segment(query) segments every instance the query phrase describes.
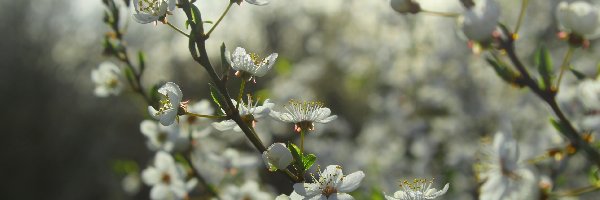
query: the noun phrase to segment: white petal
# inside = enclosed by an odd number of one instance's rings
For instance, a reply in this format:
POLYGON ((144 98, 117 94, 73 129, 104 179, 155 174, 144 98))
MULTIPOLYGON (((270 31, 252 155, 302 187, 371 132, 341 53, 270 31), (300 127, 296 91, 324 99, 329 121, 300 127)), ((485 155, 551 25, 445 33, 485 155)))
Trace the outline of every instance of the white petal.
POLYGON ((335 186, 337 185, 343 176, 342 170, 341 166, 337 165, 330 165, 326 167, 326 168, 320 175, 319 182, 322 183, 332 183, 334 187, 335 186))
POLYGON ((150 185, 155 185, 159 183, 161 179, 161 173, 156 168, 152 167, 148 167, 142 171, 142 179, 145 184, 150 185))
POLYGON ((294 191, 295 192, 300 195, 310 197, 321 193, 321 191, 319 189, 319 185, 315 183, 297 183, 293 185, 294 191))
POLYGON ((161 200, 169 198, 169 196, 171 196, 172 195, 170 190, 167 186, 162 184, 158 184, 152 188, 150 194, 150 198, 154 200, 161 200))
POLYGON ((296 122, 293 120, 293 116, 291 114, 283 112, 278 112, 273 110, 268 114, 272 117, 276 119, 287 123, 291 123, 296 122))
MULTIPOLYGON (((176 96, 178 96, 179 100, 176 101, 180 102, 182 95, 183 97, 182 92, 179 86, 176 84, 172 82, 167 82, 160 88, 158 90, 159 93, 169 97, 170 99, 169 92, 173 93, 176 96)), ((172 100, 171 98, 170 100, 172 100)))
POLYGON ((338 193, 330 195, 327 199, 330 200, 354 200, 354 199, 351 195, 344 193, 338 193))
POLYGON ((164 172, 172 169, 176 166, 173 165, 175 164, 174 161, 173 157, 168 153, 161 151, 160 151, 156 153, 156 154, 154 162, 154 166, 159 170, 164 172))
POLYGON ((332 121, 336 119, 337 119, 337 115, 333 115, 331 116, 330 116, 324 119, 317 121, 315 122, 322 123, 327 123, 332 121))
POLYGON ((152 14, 141 13, 140 13, 133 14, 134 18, 133 19, 137 22, 143 24, 145 24, 153 22, 158 20, 159 18, 159 16, 151 15, 152 14))
POLYGON ((145 120, 140 123, 140 130, 142 134, 149 138, 150 138, 157 137, 155 136, 159 133, 158 124, 155 122, 157 121, 149 120, 145 120))
POLYGON ((365 175, 362 171, 357 171, 342 178, 341 182, 337 188, 339 192, 351 192, 355 190, 360 184, 365 175))
POLYGON ((96 87, 94 91, 94 94, 98 97, 105 97, 109 96, 110 92, 109 91, 106 87, 100 86, 101 87, 96 87))
POLYGON ((225 121, 217 122, 213 122, 212 125, 214 128, 220 131, 225 131, 233 129, 236 125, 237 126, 236 122, 232 120, 223 120, 225 121))
POLYGON ((278 55, 277 53, 274 53, 265 58, 263 60, 256 70, 254 74, 255 76, 260 77, 264 76, 272 67, 274 64, 278 55))
POLYGON ((148 106, 148 111, 151 117, 152 117, 157 120, 161 119, 160 118, 159 114, 158 116, 158 111, 153 107, 152 106, 148 106))
POLYGON ((168 11, 172 11, 175 10, 176 6, 177 0, 168 0, 168 11))
POLYGON ((269 4, 269 1, 265 0, 244 0, 247 2, 251 4, 252 4, 256 5, 261 6, 269 4))
POLYGON ((170 108, 172 109, 165 110, 159 118, 160 123, 164 126, 168 126, 174 123, 175 120, 177 115, 177 109, 175 108, 170 108))

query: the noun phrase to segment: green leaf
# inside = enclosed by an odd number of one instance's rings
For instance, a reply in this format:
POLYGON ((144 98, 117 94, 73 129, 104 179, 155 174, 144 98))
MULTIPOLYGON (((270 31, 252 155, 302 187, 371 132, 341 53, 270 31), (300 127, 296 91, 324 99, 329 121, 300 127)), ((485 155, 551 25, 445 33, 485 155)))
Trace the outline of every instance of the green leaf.
POLYGON ((222 74, 223 72, 223 75, 227 74, 231 66, 230 65, 229 61, 227 59, 227 55, 225 55, 229 52, 226 52, 226 48, 225 43, 222 43, 221 48, 220 46, 221 56, 221 62, 223 69, 224 67, 222 74))
POLYGON ((141 51, 139 51, 138 54, 138 60, 139 64, 140 74, 145 70, 145 54, 141 51))
MULTIPOLYGON (((131 68, 129 67, 124 67, 123 69, 125 76, 130 84, 134 84, 136 82, 135 79, 136 81, 135 75, 131 68)), ((133 85, 132 86, 133 88, 133 85)))
POLYGON ((586 75, 581 72, 577 70, 572 67, 569 67, 569 69, 578 80, 583 80, 589 77, 586 76, 586 75))
MULTIPOLYGON (((204 33, 203 27, 203 23, 200 10, 193 4, 189 4, 192 11, 192 19, 194 23, 193 25, 197 26, 195 27, 200 33, 204 33)), ((193 27, 192 29, 194 29, 193 27)))
POLYGON ((562 133, 564 133, 566 135, 573 134, 568 132, 570 132, 569 129, 566 124, 565 124, 558 120, 552 119, 550 119, 550 121, 555 129, 562 133))
POLYGON ((151 99, 151 106, 155 107, 153 108, 157 108, 159 107, 159 103, 161 99, 162 94, 159 93, 158 90, 161 85, 159 84, 155 84, 154 86, 150 88, 149 94, 151 99))
POLYGON ((309 155, 305 155, 303 159, 303 166, 305 170, 311 169, 309 168, 314 164, 316 160, 316 156, 313 154, 307 154, 309 155))
POLYGON ((112 163, 112 168, 115 173, 123 175, 126 174, 133 173, 137 173, 139 172, 139 168, 136 162, 132 160, 114 160, 112 163))
POLYGON ((304 166, 302 152, 301 154, 300 150, 295 144, 289 143, 287 146, 290 151, 291 152, 295 162, 295 165, 301 169, 299 170, 305 171, 304 166))
POLYGON ((492 67, 495 71, 497 75, 501 77, 504 81, 512 85, 517 85, 522 86, 516 82, 517 76, 514 72, 507 67, 501 63, 493 59, 488 57, 486 60, 492 67))
POLYGON ((218 115, 224 115, 223 110, 222 104, 223 106, 222 96, 220 92, 215 88, 213 84, 209 83, 210 90, 210 94, 213 101, 218 107, 217 112, 218 115))
POLYGON ((599 186, 600 184, 600 173, 598 167, 594 166, 593 165, 590 169, 590 171, 588 173, 588 179, 591 185, 599 186))
POLYGON ((542 88, 546 88, 546 89, 552 86, 553 74, 553 66, 552 59, 549 53, 546 48, 542 45, 538 50, 535 55, 535 63, 537 67, 538 71, 542 78, 542 88))

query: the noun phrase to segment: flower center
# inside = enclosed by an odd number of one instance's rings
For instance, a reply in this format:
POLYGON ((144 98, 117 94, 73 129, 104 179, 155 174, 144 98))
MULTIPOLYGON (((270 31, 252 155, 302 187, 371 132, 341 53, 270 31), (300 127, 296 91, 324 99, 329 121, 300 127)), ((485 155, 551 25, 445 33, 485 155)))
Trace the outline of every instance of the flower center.
POLYGON ((300 132, 304 130, 313 131, 314 129, 314 123, 311 121, 303 121, 296 123, 294 129, 296 132, 300 132))
POLYGON ((161 107, 159 109, 157 114, 162 114, 166 111, 172 109, 172 104, 171 104, 169 99, 167 98, 160 100, 160 103, 161 107))
POLYGON ((164 172, 161 178, 161 181, 166 184, 170 184, 171 180, 171 178, 169 174, 165 173, 164 172))
POLYGON ((322 194, 326 196, 327 197, 328 197, 332 194, 338 193, 337 192, 336 188, 328 185, 329 186, 327 186, 322 190, 322 194))
POLYGON ((167 139, 167 133, 165 132, 159 132, 157 136, 157 141, 158 139, 159 143, 164 143, 167 139))
MULTIPOLYGON (((255 65, 259 66, 262 62, 262 60, 258 55, 254 53, 251 53, 249 54, 251 59, 255 65)), ((268 60, 267 63, 268 65, 268 60)))
POLYGON ((115 88, 117 87, 119 82, 116 78, 111 78, 113 79, 110 79, 106 81, 106 85, 110 88, 115 88))
POLYGON ((155 15, 157 14, 160 9, 160 4, 159 0, 139 0, 138 3, 138 7, 140 11, 141 11, 155 15))

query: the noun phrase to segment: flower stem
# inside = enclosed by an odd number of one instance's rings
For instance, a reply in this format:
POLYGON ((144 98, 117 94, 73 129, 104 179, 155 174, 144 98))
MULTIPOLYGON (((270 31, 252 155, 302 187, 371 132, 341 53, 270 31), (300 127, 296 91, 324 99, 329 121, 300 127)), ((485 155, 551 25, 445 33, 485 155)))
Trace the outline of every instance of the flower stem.
POLYGON ((571 58, 574 51, 574 48, 570 46, 569 47, 566 53, 561 65, 560 72, 559 76, 557 80, 556 86, 557 90, 560 86, 561 81, 565 70, 569 67, 569 63, 571 58))
POLYGON ((425 10, 421 9, 420 13, 428 14, 436 16, 446 17, 455 18, 459 17, 461 15, 458 13, 451 13, 436 11, 425 10))
POLYGON ((528 5, 529 0, 522 0, 522 3, 520 12, 519 17, 517 23, 515 27, 515 29, 514 33, 517 35, 522 23, 522 21, 526 13, 526 9, 528 5))
POLYGON ((191 116, 203 118, 216 119, 225 119, 228 117, 226 116, 222 116, 206 115, 197 114, 195 113, 187 112, 184 114, 191 116))
POLYGON ((505 41, 502 41, 500 47, 505 50, 510 60, 519 72, 522 78, 523 84, 530 89, 541 99, 547 104, 548 104, 558 119, 558 121, 564 125, 565 131, 560 131, 572 144, 577 150, 582 150, 589 161, 600 168, 600 153, 580 136, 575 128, 560 108, 556 100, 556 90, 542 90, 534 79, 530 75, 525 66, 517 56, 515 51, 514 38, 510 38, 505 41))
POLYGON ((556 197, 565 196, 579 196, 583 194, 600 190, 600 186, 594 185, 590 185, 592 186, 582 187, 584 188, 579 188, 568 191, 565 192, 552 194, 552 196, 558 196, 556 197))
POLYGON ((305 130, 302 129, 300 132, 301 139, 300 142, 300 151, 303 156, 304 148, 304 140, 305 130))
POLYGON ((220 23, 224 17, 228 12, 234 3, 232 0, 232 3, 231 1, 225 10, 221 15, 217 21, 206 34, 206 37, 209 37, 210 35, 214 30, 220 23))
POLYGON ((189 34, 186 33, 180 29, 169 22, 167 22, 165 23, 171 27, 171 28, 185 36, 189 38, 190 37, 189 34))

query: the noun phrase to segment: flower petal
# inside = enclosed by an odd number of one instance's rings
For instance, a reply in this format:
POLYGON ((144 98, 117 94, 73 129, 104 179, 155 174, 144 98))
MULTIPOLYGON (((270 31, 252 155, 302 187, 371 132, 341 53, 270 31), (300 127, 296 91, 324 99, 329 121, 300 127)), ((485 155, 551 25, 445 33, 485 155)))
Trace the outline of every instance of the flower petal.
POLYGON ((263 0, 244 0, 248 3, 255 5, 261 6, 269 4, 269 1, 263 0))
POLYGON ((160 115, 159 119, 160 123, 164 126, 168 126, 174 123, 175 120, 177 115, 177 109, 173 108, 166 110, 160 115))
POLYGON ((155 185, 159 183, 161 178, 161 173, 156 168, 152 167, 148 167, 142 171, 142 179, 145 184, 150 185, 155 185))
POLYGON ((354 200, 354 198, 350 195, 346 193, 338 193, 330 195, 327 199, 330 200, 354 200))
POLYGON ((355 190, 360 184, 365 175, 362 171, 357 171, 342 178, 337 189, 340 192, 351 192, 355 190))
POLYGON ((297 183, 293 185, 294 191, 295 192, 300 195, 303 196, 307 197, 311 197, 315 195, 320 194, 321 192, 319 189, 319 185, 315 183, 297 183))
POLYGON ((151 199, 156 199, 154 200, 163 199, 167 199, 172 195, 170 190, 168 186, 161 184, 157 184, 159 185, 156 185, 151 189, 150 196, 151 199))
POLYGON ((233 129, 236 125, 237 126, 236 122, 232 120, 223 120, 225 121, 217 122, 213 122, 212 125, 214 128, 220 131, 225 131, 233 129))

